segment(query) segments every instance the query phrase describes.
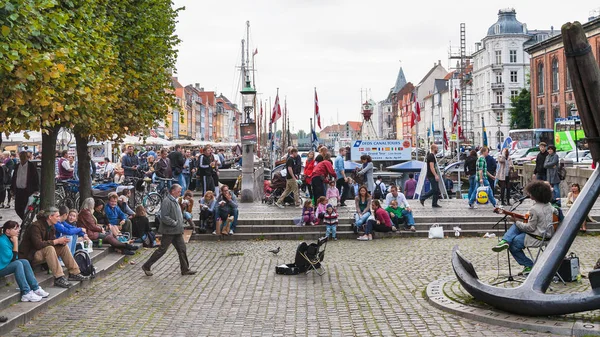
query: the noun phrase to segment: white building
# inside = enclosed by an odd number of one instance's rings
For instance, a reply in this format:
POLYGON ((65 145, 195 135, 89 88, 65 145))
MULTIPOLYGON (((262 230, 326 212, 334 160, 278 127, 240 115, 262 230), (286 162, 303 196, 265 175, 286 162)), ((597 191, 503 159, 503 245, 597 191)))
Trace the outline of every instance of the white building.
POLYGON ((475 140, 475 145, 481 145, 483 141, 482 130, 482 117, 487 131, 488 146, 495 148, 508 136, 510 121, 510 98, 518 95, 523 88, 530 89, 527 80, 529 72, 529 56, 523 48, 543 40, 555 33, 551 31, 528 31, 527 26, 516 19, 516 12, 513 8, 500 10, 498 14, 498 21, 489 28, 486 37, 475 45, 475 51, 472 55, 473 63, 473 124, 475 140))
MULTIPOLYGON (((436 91, 435 87, 436 80, 445 78, 448 73, 446 69, 441 65, 441 61, 438 61, 423 78, 416 87, 417 100, 421 107, 421 121, 417 123, 416 130, 417 137, 421 146, 428 146, 428 129, 431 132, 432 124, 435 132, 441 131, 441 119, 435 117, 435 104, 433 96, 436 91)), ((437 136, 442 135, 439 132, 437 136)), ((433 137, 430 133, 429 137, 433 137)), ((438 99, 436 102, 440 102, 438 99)))

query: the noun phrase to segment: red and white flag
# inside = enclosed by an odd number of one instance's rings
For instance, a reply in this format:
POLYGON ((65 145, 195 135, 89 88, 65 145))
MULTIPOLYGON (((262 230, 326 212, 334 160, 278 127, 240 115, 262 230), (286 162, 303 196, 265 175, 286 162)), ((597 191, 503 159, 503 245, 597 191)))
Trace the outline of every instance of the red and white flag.
POLYGON ((411 127, 413 127, 416 123, 421 121, 420 113, 421 113, 420 109, 420 105, 416 98, 416 96, 413 96, 414 109, 411 118, 411 127))
MULTIPOLYGON (((453 102, 453 112, 452 129, 452 133, 455 133, 458 124, 458 120, 459 110, 460 112, 459 104, 460 100, 458 96, 458 91, 456 88, 455 90, 453 102)), ((459 131, 459 136, 460 134, 460 129, 459 131)))
POLYGON ((279 103, 279 99, 278 94, 277 94, 273 108, 272 113, 271 119, 271 123, 276 123, 278 119, 282 117, 282 113, 281 108, 279 103))
POLYGON ((446 151, 448 148, 449 142, 448 140, 447 133, 445 129, 445 127, 443 131, 444 148, 446 151))
POLYGON ((317 122, 319 128, 321 129, 320 113, 319 109, 318 98, 316 90, 316 87, 315 89, 315 118, 317 122))

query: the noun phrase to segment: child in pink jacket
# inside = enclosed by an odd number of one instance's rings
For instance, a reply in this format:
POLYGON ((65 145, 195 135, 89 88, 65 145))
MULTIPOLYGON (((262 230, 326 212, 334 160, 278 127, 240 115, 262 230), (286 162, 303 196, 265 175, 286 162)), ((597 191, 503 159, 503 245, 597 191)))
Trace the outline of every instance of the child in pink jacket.
POLYGON ((327 190, 326 195, 327 201, 335 207, 339 204, 340 200, 340 196, 339 191, 336 187, 335 185, 335 181, 331 181, 329 184, 329 188, 327 190))

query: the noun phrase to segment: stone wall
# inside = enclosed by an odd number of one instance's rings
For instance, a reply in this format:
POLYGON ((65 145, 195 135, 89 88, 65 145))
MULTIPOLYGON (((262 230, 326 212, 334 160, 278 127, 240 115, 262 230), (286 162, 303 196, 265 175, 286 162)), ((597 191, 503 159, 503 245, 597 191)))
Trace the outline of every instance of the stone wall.
MULTIPOLYGON (((578 183, 583 189, 583 187, 593 172, 590 165, 575 165, 572 167, 566 167, 567 172, 567 176, 564 181, 561 182, 560 187, 561 197, 565 198, 570 190, 571 184, 578 183)), ((532 179, 533 173, 535 168, 535 164, 528 164, 521 166, 515 166, 521 177, 522 186, 526 186, 532 179)))

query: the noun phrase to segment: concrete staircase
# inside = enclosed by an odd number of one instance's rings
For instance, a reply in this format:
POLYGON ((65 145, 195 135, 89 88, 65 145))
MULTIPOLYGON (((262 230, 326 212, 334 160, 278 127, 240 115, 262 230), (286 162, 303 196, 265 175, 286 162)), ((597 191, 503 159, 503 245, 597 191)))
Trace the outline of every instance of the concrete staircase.
MULTIPOLYGON (((38 282, 41 287, 51 295, 39 302, 20 302, 21 296, 13 274, 0 279, 0 314, 7 317, 8 321, 4 323, 0 323, 0 335, 4 336, 19 325, 25 324, 42 311, 47 309, 50 306, 59 303, 64 298, 76 292, 81 291, 92 284, 96 280, 123 263, 126 256, 121 254, 115 253, 107 244, 101 248, 95 248, 91 256, 93 264, 96 269, 96 278, 92 280, 80 282, 72 282, 73 286, 67 289, 53 286, 54 277, 46 271, 42 271, 39 267, 34 268, 35 275, 38 282)), ((69 274, 65 269, 65 274, 69 274)))

